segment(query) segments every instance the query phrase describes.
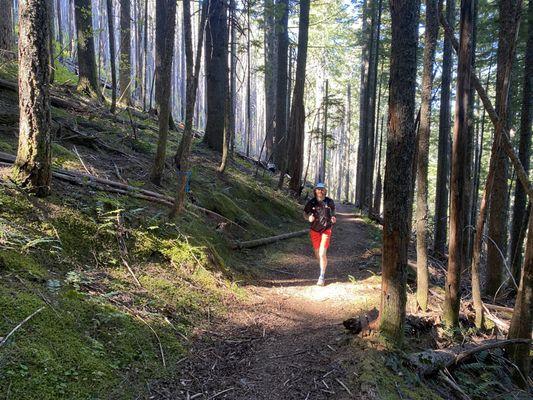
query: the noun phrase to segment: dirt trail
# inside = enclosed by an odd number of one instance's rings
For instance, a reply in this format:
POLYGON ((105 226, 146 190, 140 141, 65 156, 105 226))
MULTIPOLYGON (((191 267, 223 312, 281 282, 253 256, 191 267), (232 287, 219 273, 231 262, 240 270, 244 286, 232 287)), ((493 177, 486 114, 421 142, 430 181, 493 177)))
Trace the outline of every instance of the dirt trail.
POLYGON ((206 399, 218 398, 233 399, 336 399, 353 398, 349 392, 354 376, 348 376, 342 365, 347 353, 342 348, 349 345, 349 338, 342 325, 343 320, 376 306, 379 292, 379 280, 374 274, 370 249, 373 245, 370 228, 362 221, 355 218, 355 210, 341 205, 338 210, 338 222, 334 228, 325 287, 315 286, 319 269, 308 240, 295 240, 272 250, 281 252, 271 261, 257 260, 258 265, 265 273, 261 279, 248 288, 251 294, 245 305, 240 304, 231 309, 226 320, 203 332, 195 342, 184 364, 182 379, 171 389, 167 387, 168 398, 185 399, 189 398, 206 399))

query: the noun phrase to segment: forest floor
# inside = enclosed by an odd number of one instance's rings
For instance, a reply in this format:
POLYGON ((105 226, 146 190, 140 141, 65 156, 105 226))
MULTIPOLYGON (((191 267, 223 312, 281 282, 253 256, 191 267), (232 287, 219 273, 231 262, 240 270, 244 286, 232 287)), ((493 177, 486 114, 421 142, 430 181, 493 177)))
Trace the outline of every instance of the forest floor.
MULTIPOLYGON (((85 185, 85 181, 75 185, 54 179, 50 198, 40 200, 28 195, 10 180, 10 165, 0 165, 0 335, 10 331, 23 319, 42 308, 0 351, 0 399, 200 399, 444 399, 456 398, 448 386, 438 379, 421 379, 405 362, 404 354, 492 338, 499 332, 492 330, 480 335, 470 327, 467 305, 462 310, 462 329, 452 335, 443 332, 439 319, 445 265, 432 259, 430 308, 426 314, 417 311, 414 293, 416 277, 412 269, 407 269, 407 323, 402 351, 388 350, 373 333, 350 334, 341 324, 348 318, 377 315, 381 281, 381 226, 356 215, 356 208, 338 204, 338 222, 334 229, 325 288, 315 286, 319 270, 308 236, 247 250, 233 251, 233 243, 304 229, 302 206, 286 193, 274 189, 277 178, 266 171, 256 174, 256 166, 236 156, 222 177, 216 171, 221 156, 196 141, 193 147, 190 209, 170 222, 166 209, 159 204, 85 185), (219 213, 219 218, 199 212, 197 206, 219 213), (125 258, 133 271, 123 268, 125 258)), ((53 134, 52 152, 53 168, 89 174, 173 196, 176 182, 170 165, 165 171, 163 188, 149 184, 148 178, 157 139, 157 120, 138 110, 110 115, 104 107, 77 94, 69 82, 75 82, 75 76, 59 67, 53 91, 57 106, 52 107, 53 134)), ((511 384, 508 366, 499 354, 492 356, 485 352, 468 364, 451 370, 459 386, 473 399, 531 398, 511 384)), ((16 65, 0 71, 0 78, 13 82, 0 90, 0 152, 16 155, 18 115, 16 89, 16 65)), ((171 155, 178 146, 180 133, 170 132, 168 151, 171 155)), ((409 264, 414 267, 414 251, 409 264)))
MULTIPOLYGON (((353 343, 365 339, 347 333, 341 322, 357 315, 369 314, 369 318, 375 318, 379 302, 380 280, 377 263, 379 232, 377 227, 357 217, 355 207, 338 206, 338 223, 334 228, 325 287, 316 286, 319 268, 307 237, 272 248, 260 256, 255 256, 255 267, 263 272, 255 280, 246 285, 250 295, 245 303, 235 302, 224 319, 213 321, 209 327, 197 330, 196 337, 188 356, 183 362, 184 366, 180 382, 165 383, 159 390, 161 398, 206 398, 249 399, 292 399, 359 398, 364 399, 381 398, 376 387, 366 379, 364 358, 368 356, 364 345, 353 343)), ((374 363, 376 373, 380 367, 374 363)))

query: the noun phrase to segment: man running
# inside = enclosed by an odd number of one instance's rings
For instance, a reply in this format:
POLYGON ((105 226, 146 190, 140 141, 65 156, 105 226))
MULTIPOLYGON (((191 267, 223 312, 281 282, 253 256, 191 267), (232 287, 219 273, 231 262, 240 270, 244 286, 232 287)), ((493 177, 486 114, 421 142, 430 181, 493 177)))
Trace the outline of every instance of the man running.
POLYGON ((326 196, 327 191, 324 183, 317 183, 314 189, 314 197, 306 205, 304 209, 304 217, 311 223, 310 230, 310 236, 315 255, 320 263, 320 275, 316 285, 320 286, 324 286, 325 282, 325 273, 327 265, 327 250, 329 247, 332 229, 332 225, 336 223, 335 210, 335 205, 332 199, 326 196))

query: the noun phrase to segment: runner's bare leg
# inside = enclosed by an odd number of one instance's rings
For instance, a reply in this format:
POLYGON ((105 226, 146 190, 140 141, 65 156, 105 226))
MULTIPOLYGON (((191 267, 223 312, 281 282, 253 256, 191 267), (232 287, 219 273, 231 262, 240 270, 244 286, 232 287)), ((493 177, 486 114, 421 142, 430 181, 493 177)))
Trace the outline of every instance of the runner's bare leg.
POLYGON ((320 266, 321 276, 324 276, 326 271, 327 265, 327 252, 326 243, 329 237, 325 234, 323 234, 322 233, 320 246, 318 250, 318 258, 320 262, 320 266))

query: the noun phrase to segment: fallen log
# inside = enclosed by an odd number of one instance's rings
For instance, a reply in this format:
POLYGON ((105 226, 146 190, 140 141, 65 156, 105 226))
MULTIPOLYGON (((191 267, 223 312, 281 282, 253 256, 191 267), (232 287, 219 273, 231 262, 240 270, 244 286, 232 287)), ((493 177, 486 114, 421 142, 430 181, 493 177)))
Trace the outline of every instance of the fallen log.
MULTIPOLYGON (((84 107, 80 104, 75 102, 71 99, 67 100, 63 99, 56 95, 50 94, 50 104, 55 107, 66 109, 71 109, 75 110, 84 111, 84 107)), ((8 80, 0 79, 0 89, 3 89, 18 93, 18 83, 9 81, 8 80)))
MULTIPOLYGON (((90 186, 99 190, 127 195, 149 201, 173 207, 174 203, 174 198, 159 193, 118 182, 96 177, 95 176, 62 169, 53 169, 52 176, 58 179, 82 186, 90 186)), ((187 205, 203 212, 216 218, 221 219, 245 231, 247 230, 240 225, 224 216, 206 208, 190 203, 187 205)), ((6 153, 0 152, 0 162, 4 162, 10 164, 14 164, 16 156, 6 153)))
POLYGON ((412 354, 407 357, 408 362, 414 367, 421 376, 427 376, 432 375, 443 369, 454 367, 467 360, 477 353, 488 350, 505 347, 511 344, 528 344, 533 341, 530 339, 511 339, 505 340, 488 341, 481 345, 477 346, 473 346, 465 350, 463 346, 459 346, 446 349, 434 350, 428 350, 421 352, 412 354))
POLYGON ((247 241, 241 242, 237 242, 231 247, 234 249, 238 249, 258 247, 259 246, 274 243, 279 241, 305 235, 310 231, 308 229, 304 230, 283 234, 269 237, 247 241))

